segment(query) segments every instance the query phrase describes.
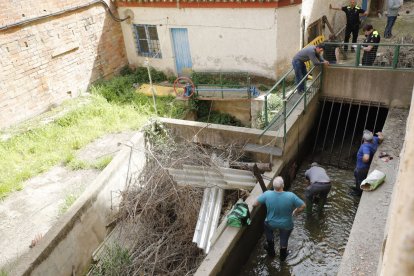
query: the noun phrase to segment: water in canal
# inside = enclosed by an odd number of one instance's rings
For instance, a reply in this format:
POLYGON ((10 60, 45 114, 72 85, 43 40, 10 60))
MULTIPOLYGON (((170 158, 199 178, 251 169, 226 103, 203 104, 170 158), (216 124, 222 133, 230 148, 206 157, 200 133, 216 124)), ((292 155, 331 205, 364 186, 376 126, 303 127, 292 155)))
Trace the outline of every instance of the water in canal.
MULTIPOLYGON (((252 252, 247 263, 242 269, 240 275, 325 275, 337 275, 342 256, 345 248, 359 202, 359 198, 348 195, 349 187, 354 185, 354 181, 353 172, 349 170, 342 170, 335 167, 325 166, 325 168, 332 181, 332 188, 328 196, 328 200, 322 212, 318 212, 315 207, 312 214, 308 215, 303 212, 294 219, 295 227, 290 237, 288 249, 292 251, 285 262, 280 262, 278 255, 278 246, 279 242, 278 235, 275 235, 276 253, 276 258, 269 258, 266 253, 263 247, 266 242, 263 234, 252 252)), ((305 180, 304 173, 310 166, 308 162, 303 162, 294 181, 291 186, 291 191, 304 199, 305 180)))

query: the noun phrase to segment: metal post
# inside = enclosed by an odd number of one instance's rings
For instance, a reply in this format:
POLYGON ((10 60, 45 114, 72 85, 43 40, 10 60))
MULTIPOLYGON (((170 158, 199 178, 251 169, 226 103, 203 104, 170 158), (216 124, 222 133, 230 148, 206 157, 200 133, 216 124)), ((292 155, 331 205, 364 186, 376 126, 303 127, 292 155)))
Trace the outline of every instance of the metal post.
POLYGON ((394 53, 392 65, 392 68, 395 69, 397 68, 399 58, 400 46, 401 45, 396 45, 394 49, 394 53))
POLYGON ((380 106, 380 102, 378 102, 378 106, 375 120, 373 130, 374 134, 375 132, 377 120, 379 114, 380 106))
POLYGON ((348 111, 346 122, 344 130, 344 133, 342 139, 341 146, 338 159, 338 167, 340 167, 340 161, 342 154, 343 145, 345 137, 348 124, 349 118, 350 113, 352 105, 352 98, 351 100, 348 111))
POLYGON ((156 115, 159 113, 157 111, 155 91, 153 86, 152 79, 150 71, 149 60, 147 57, 145 60, 145 63, 147 68, 150 84, 150 89, 152 93, 154 107, 156 115))
POLYGON ((329 115, 328 122, 326 128, 324 140, 323 139, 322 152, 323 152, 325 146, 326 138, 328 133, 331 117, 334 104, 335 100, 335 97, 332 103, 329 115))
POLYGON ((283 139, 285 145, 286 143, 286 134, 287 130, 286 123, 286 109, 287 103, 285 87, 285 77, 282 82, 282 93, 283 105, 283 109, 284 127, 284 134, 283 139))
POLYGON ((264 98, 264 106, 265 104, 264 108, 265 124, 265 126, 267 126, 269 122, 268 121, 268 106, 267 97, 269 96, 265 95, 264 98))
POLYGON ((219 76, 220 76, 220 80, 221 94, 222 98, 224 98, 223 85, 222 78, 222 74, 220 71, 219 76))
POLYGON ((339 124, 341 113, 342 108, 344 99, 342 97, 342 99, 341 103, 338 117, 335 129, 332 143, 331 147, 329 160, 328 163, 330 164, 332 156, 333 149, 335 141, 336 133, 337 133, 337 129, 339 124))
POLYGON ((315 151, 318 138, 320 127, 323 116, 324 108, 326 101, 326 97, 324 97, 324 98, 321 114, 319 120, 317 131, 314 144, 312 154, 313 157, 315 151))
MULTIPOLYGON (((361 44, 359 44, 357 45, 356 54, 355 67, 358 67, 360 62, 360 56, 361 44)), ((352 49, 352 44, 351 47, 352 49)))
POLYGON ((248 98, 252 97, 251 96, 250 89, 251 86, 250 77, 247 72, 247 88, 248 98))
POLYGON ((364 126, 363 130, 367 129, 366 128, 368 117, 370 110, 371 102, 369 102, 368 107, 368 108, 364 124, 364 126))
POLYGON ((354 127, 353 132, 351 139, 351 141, 348 154, 348 159, 349 159, 351 155, 351 151, 353 143, 353 141, 356 129, 357 123, 359 116, 361 106, 361 102, 360 102, 358 107, 357 116, 356 118, 354 127))

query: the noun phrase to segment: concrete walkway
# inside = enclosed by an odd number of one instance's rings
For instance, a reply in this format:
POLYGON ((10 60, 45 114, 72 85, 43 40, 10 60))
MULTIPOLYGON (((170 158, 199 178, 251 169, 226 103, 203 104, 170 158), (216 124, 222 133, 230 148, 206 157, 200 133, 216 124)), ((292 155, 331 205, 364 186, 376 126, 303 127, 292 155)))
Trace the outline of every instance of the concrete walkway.
POLYGON ((399 166, 399 158, 404 140, 406 127, 406 121, 408 116, 409 110, 395 109, 390 109, 383 129, 384 137, 384 141, 379 147, 375 155, 370 168, 370 172, 376 169, 386 173, 386 179, 384 183, 375 190, 370 192, 363 192, 343 257, 340 267, 338 275, 348 276, 351 275, 377 275, 377 268, 382 254, 384 237, 387 218, 395 181, 399 166), (385 152, 392 156, 392 160, 385 162, 378 157, 381 152, 385 152))
MULTIPOLYGON (((6 271, 14 265, 18 258, 30 250, 30 245, 41 239, 58 220, 65 210, 69 205, 65 202, 69 196, 79 197, 86 188, 99 174, 100 170, 79 170, 73 171, 63 166, 55 166, 47 172, 30 179, 24 183, 24 189, 10 195, 0 203, 0 273, 3 267, 6 271)), ((92 162, 105 155, 114 155, 120 148, 117 143, 129 141, 134 132, 119 133, 109 134, 91 143, 77 153, 77 158, 85 161, 92 162)))

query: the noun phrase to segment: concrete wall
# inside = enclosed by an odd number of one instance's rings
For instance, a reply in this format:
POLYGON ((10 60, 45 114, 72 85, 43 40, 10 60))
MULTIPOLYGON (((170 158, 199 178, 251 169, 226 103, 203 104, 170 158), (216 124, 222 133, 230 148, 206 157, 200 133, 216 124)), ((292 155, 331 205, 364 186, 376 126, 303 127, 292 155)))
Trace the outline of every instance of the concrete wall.
MULTIPOLYGON (((404 144, 400 157, 401 162, 398 170, 397 179, 394 186, 394 192, 389 212, 388 231, 386 231, 382 248, 383 252, 382 262, 378 269, 378 275, 384 276, 389 275, 412 275, 414 268, 414 223, 413 219, 414 203, 414 190, 413 186, 414 172, 414 159, 412 158, 414 154, 414 146, 412 142, 414 138, 414 112, 411 108, 407 122, 404 144)), ((414 101, 412 98, 411 106, 414 106, 414 101)))
MULTIPOLYGON (((269 8, 254 9, 239 8, 231 9, 209 8, 198 9, 194 8, 179 9, 172 8, 118 7, 119 12, 122 16, 127 8, 134 12, 134 24, 148 24, 157 26, 162 55, 161 59, 153 58, 149 61, 155 68, 172 73, 176 73, 171 33, 171 28, 187 28, 191 56, 194 71, 245 71, 271 78, 276 78, 276 72, 280 62, 285 66, 290 63, 291 58, 299 45, 299 29, 287 29, 287 25, 297 28, 299 19, 299 5, 279 9, 269 8), (286 45, 290 45, 287 51, 281 52, 277 48, 286 50, 286 45), (291 36, 292 32, 297 34, 291 36)), ((124 36, 128 59, 131 64, 142 65, 146 57, 138 56, 133 34, 133 26, 122 22, 122 31, 124 36)))
MULTIPOLYGON (((243 258, 247 258, 252 249, 260 236, 264 212, 263 208, 257 208, 252 211, 251 215, 253 220, 251 225, 247 228, 238 228, 226 227, 195 274, 200 276, 211 275, 235 275, 239 272, 240 264, 244 262, 243 258)), ((283 138, 279 132, 269 131, 259 140, 258 137, 262 131, 260 130, 193 122, 171 119, 161 119, 173 132, 177 137, 181 137, 185 139, 218 146, 224 146, 232 143, 236 143, 242 145, 246 142, 262 144, 281 142, 283 138)), ((271 178, 281 174, 287 182, 290 182, 290 175, 291 169, 290 164, 294 163, 299 154, 298 150, 307 142, 306 137, 312 128, 317 114, 319 103, 317 97, 314 97, 308 105, 306 112, 292 113, 292 118, 293 122, 288 131, 287 142, 284 148, 284 154, 282 158, 273 157, 271 160, 272 164, 272 171, 264 174, 271 178)), ((251 206, 258 195, 262 193, 261 187, 257 184, 245 201, 251 206)), ((269 162, 269 155, 256 155, 254 160, 261 162, 269 162)), ((268 185, 268 180, 264 182, 268 185)))
MULTIPOLYGON (((309 25, 321 18, 325 15, 335 32, 335 33, 339 31, 346 23, 346 17, 344 12, 340 11, 330 10, 329 7, 330 3, 334 7, 338 8, 349 4, 349 0, 334 1, 336 0, 304 0, 302 3, 301 17, 301 21, 305 19, 304 31, 305 29, 305 39, 304 44, 307 45, 307 30, 309 25)), ((330 32, 328 28, 326 27, 323 33, 327 38, 330 32)), ((356 2, 361 2, 360 0, 356 2)))
POLYGON ((391 107, 408 108, 410 105, 412 94, 412 88, 414 84, 414 71, 393 70, 395 71, 376 69, 363 69, 332 67, 327 67, 324 71, 323 79, 322 96, 338 97, 343 98, 351 98, 356 100, 367 101, 380 102, 391 107))
MULTIPOLYGON (((384 244, 384 232, 386 235, 386 224, 389 223, 387 215, 392 197, 397 198, 393 194, 396 187, 396 178, 399 167, 402 162, 400 162, 401 150, 405 134, 408 110, 404 109, 390 109, 383 128, 384 137, 384 141, 378 148, 370 167, 370 172, 376 169, 386 173, 386 178, 384 183, 375 190, 370 192, 363 192, 347 243, 342 258, 338 273, 339 276, 358 275, 376 275, 378 267, 381 267, 380 259, 384 244), (394 158, 387 162, 382 161, 378 156, 384 151, 394 158)), ((398 268, 399 273, 390 273, 385 275, 409 275, 400 272, 398 268)), ((400 197, 396 200, 400 201, 400 197)))
MULTIPOLYGON (((0 62, 1 66, 0 81, 0 128, 6 127, 29 118, 44 111, 68 98, 77 96, 80 92, 85 91, 90 83, 100 78, 111 75, 127 63, 120 24, 110 19, 102 5, 93 5, 87 8, 34 22, 30 24, 6 30, 0 30, 0 62)), ((0 27, 6 26, 23 20, 46 15, 66 9, 85 4, 83 0, 38 0, 28 1, 19 0, 15 1, 0 1, 0 27)))
MULTIPOLYGON (((84 275, 88 268, 93 252, 104 239, 107 233, 107 226, 113 219, 117 211, 121 199, 120 191, 124 190, 127 180, 127 175, 131 147, 124 146, 111 162, 73 205, 47 233, 31 251, 19 258, 18 263, 10 274, 11 275, 84 275)), ((134 145, 134 150, 132 151, 129 175, 129 179, 136 177, 145 164, 144 144, 144 136, 138 132, 130 141, 129 145, 134 145)))

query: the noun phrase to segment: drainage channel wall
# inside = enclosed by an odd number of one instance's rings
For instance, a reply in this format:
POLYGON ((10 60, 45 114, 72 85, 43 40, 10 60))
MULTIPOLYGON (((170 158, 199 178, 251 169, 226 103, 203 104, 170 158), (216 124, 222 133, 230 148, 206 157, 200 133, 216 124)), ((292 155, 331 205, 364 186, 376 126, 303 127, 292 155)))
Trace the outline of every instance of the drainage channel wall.
MULTIPOLYGON (((226 227, 220 236, 219 236, 195 274, 199 276, 212 275, 237 275, 242 264, 246 261, 261 235, 263 231, 262 226, 265 213, 265 207, 252 209, 252 205, 254 201, 262 192, 261 187, 257 184, 246 200, 249 206, 251 212, 252 222, 248 227, 241 228, 226 227)), ((242 145, 246 142, 264 145, 276 142, 279 144, 283 141, 283 132, 277 131, 269 131, 259 139, 262 130, 219 125, 196 122, 171 119, 161 119, 173 132, 177 136, 187 140, 218 146, 224 146, 232 143, 242 145)), ((301 154, 300 150, 303 146, 317 116, 319 103, 317 97, 314 97, 307 107, 306 112, 303 111, 299 114, 295 114, 292 120, 296 121, 290 127, 287 134, 287 142, 284 147, 282 158, 272 157, 265 154, 256 154, 254 160, 257 162, 272 162, 272 171, 264 174, 269 178, 273 178, 278 175, 282 175, 288 183, 291 175, 296 173, 291 171, 291 166, 301 154)), ((269 187, 269 181, 265 179, 265 184, 269 187)))
POLYGON ((110 163, 74 204, 46 234, 38 244, 29 252, 20 258, 10 275, 82 275, 87 272, 93 252, 104 239, 107 233, 107 225, 111 223, 113 216, 117 211, 121 199, 120 192, 124 189, 127 182, 127 173, 130 179, 140 172, 145 165, 144 138, 142 133, 136 133, 127 144, 134 147, 134 150, 124 144, 121 149, 110 163))
POLYGON ((385 245, 387 229, 389 207, 393 196, 393 192, 400 163, 400 156, 405 135, 407 117, 410 110, 404 109, 390 109, 387 116, 383 129, 384 139, 383 143, 379 146, 370 167, 370 173, 376 169, 386 173, 386 178, 383 184, 373 191, 367 192, 363 192, 349 237, 343 256, 339 270, 338 275, 377 275, 377 270, 381 265, 381 259, 383 250, 385 245), (385 152, 394 158, 390 161, 386 162, 379 158, 380 152, 385 152))
POLYGON ((380 102, 390 107, 405 108, 409 108, 412 94, 412 90, 414 83, 414 71, 400 70, 390 70, 361 68, 357 69, 353 68, 327 67, 324 71, 322 91, 322 96, 347 98, 360 101, 375 102, 380 102))

